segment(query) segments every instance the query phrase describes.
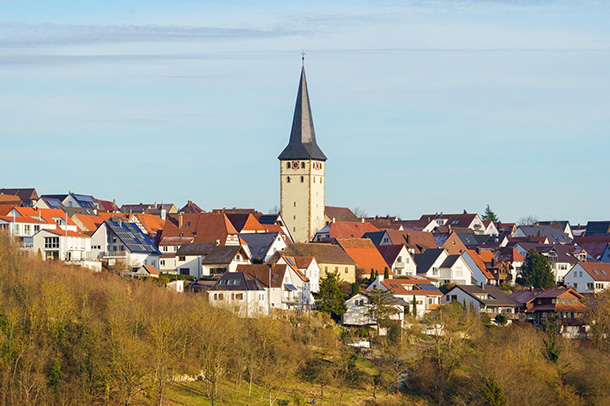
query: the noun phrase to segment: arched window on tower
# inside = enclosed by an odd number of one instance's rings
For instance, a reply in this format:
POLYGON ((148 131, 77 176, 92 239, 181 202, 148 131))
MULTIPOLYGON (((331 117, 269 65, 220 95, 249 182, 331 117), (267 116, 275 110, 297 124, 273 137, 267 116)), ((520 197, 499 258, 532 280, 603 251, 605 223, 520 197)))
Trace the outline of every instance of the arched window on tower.
POLYGON ((302 162, 301 164, 301 168, 305 168, 305 162, 302 162))
POLYGON ((301 183, 305 182, 304 181, 304 176, 301 176, 301 183))
POLYGON ((289 175, 287 178, 287 183, 290 183, 290 179, 291 180, 289 175))
POLYGON ((289 169, 290 169, 290 165, 291 167, 290 162, 287 162, 286 164, 286 168, 289 169))

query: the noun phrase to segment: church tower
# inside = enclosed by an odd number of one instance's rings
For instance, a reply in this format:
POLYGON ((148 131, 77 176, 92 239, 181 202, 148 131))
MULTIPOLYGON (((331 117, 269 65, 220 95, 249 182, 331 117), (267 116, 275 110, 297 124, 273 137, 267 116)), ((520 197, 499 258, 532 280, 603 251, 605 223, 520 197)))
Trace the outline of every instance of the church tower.
POLYGON ((295 242, 302 242, 311 241, 316 232, 324 226, 325 190, 325 162, 327 158, 317 144, 311 112, 303 59, 303 63, 289 142, 287 146, 278 157, 280 161, 281 201, 281 215, 295 242))

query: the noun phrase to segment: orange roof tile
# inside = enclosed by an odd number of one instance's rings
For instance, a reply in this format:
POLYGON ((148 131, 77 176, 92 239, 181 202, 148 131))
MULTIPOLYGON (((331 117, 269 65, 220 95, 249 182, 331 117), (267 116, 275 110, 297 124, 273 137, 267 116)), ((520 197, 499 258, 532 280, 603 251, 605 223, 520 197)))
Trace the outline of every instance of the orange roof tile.
POLYGON ((85 228, 84 231, 95 232, 104 221, 104 220, 101 216, 91 215, 79 214, 75 214, 75 217, 82 223, 85 228))
POLYGON ((382 273, 387 268, 390 274, 392 274, 391 266, 386 263, 384 259, 370 239, 352 238, 336 238, 336 243, 341 246, 348 255, 357 263, 357 267, 363 269, 367 272, 372 269, 382 273))
POLYGON ((380 230, 378 228, 367 222, 336 222, 334 223, 330 223, 329 233, 331 238, 358 238, 362 237, 365 233, 370 232, 375 232, 380 230))

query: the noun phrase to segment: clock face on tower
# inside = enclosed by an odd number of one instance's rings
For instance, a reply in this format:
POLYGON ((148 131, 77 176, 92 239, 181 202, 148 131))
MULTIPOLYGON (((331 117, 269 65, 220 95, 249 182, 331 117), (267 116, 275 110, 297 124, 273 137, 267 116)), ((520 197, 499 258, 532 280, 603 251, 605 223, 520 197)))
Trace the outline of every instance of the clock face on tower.
POLYGON ((294 169, 298 169, 299 165, 300 164, 296 161, 295 160, 292 164, 292 165, 294 169))

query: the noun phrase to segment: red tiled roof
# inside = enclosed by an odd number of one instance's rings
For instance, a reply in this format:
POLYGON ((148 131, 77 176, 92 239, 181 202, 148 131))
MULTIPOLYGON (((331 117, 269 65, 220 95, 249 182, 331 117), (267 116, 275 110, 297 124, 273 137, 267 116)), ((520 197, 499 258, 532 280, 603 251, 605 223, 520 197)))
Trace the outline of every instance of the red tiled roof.
POLYGON ((77 232, 72 231, 68 231, 57 228, 53 229, 50 229, 40 230, 50 232, 56 235, 61 236, 75 237, 86 238, 92 238, 88 235, 77 232))
POLYGON ((104 218, 100 216, 92 215, 79 214, 75 214, 75 217, 82 223, 85 228, 84 232, 85 231, 93 232, 97 230, 102 223, 104 222, 104 218))
POLYGON ((197 213, 195 214, 182 214, 168 216, 161 234, 161 243, 165 238, 179 237, 181 233, 184 237, 193 237, 193 243, 206 242, 218 242, 223 246, 226 242, 228 235, 239 235, 225 214, 219 213, 197 213))
POLYGON ((391 268, 386 262, 370 239, 352 238, 336 238, 336 243, 342 247, 353 260, 357 263, 357 267, 363 269, 368 272, 372 269, 382 273, 387 267, 389 274, 393 274, 391 268))
POLYGON ((132 215, 138 218, 138 219, 146 230, 149 235, 154 235, 158 231, 163 229, 165 222, 159 215, 157 215, 140 213, 136 213, 132 215))
POLYGON ((48 224, 44 221, 43 221, 30 217, 22 217, 4 216, 0 216, 0 219, 10 222, 30 224, 48 224))
POLYGON ((415 286, 417 284, 428 284, 432 283, 428 280, 416 279, 385 279, 380 283, 389 290, 395 295, 415 295, 438 296, 442 296, 443 294, 439 289, 432 290, 424 290, 420 289, 415 286))
MULTIPOLYGON (((488 271, 487 267, 483 258, 478 254, 476 250, 466 250, 473 259, 479 268, 484 274, 486 278, 491 279, 495 279, 492 273, 488 271)), ((480 252, 484 252, 486 251, 482 251, 480 252)))
POLYGON ((331 238, 358 238, 362 237, 365 233, 379 231, 376 227, 371 224, 367 222, 336 222, 334 223, 330 223, 329 233, 331 238))

